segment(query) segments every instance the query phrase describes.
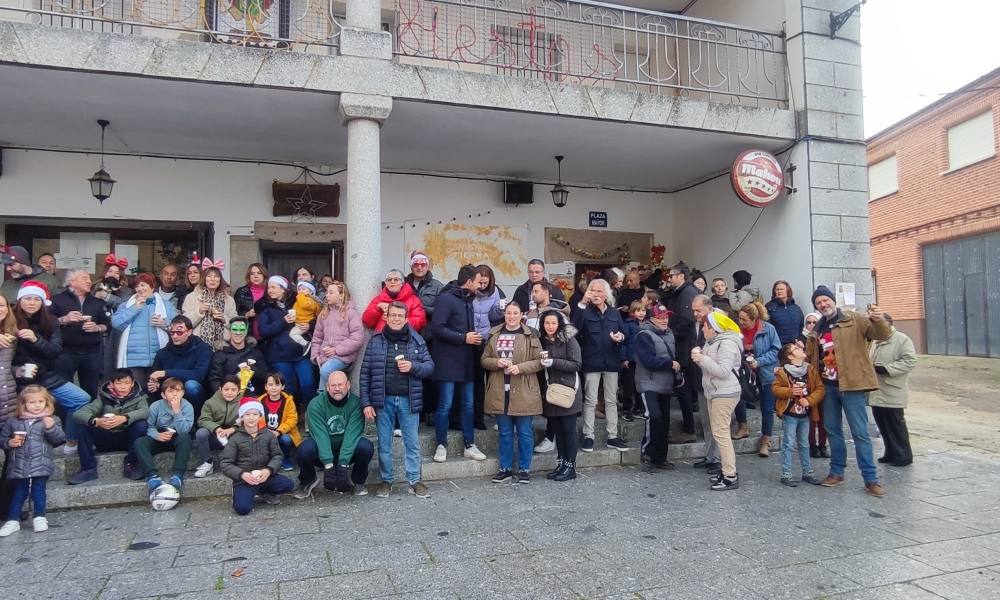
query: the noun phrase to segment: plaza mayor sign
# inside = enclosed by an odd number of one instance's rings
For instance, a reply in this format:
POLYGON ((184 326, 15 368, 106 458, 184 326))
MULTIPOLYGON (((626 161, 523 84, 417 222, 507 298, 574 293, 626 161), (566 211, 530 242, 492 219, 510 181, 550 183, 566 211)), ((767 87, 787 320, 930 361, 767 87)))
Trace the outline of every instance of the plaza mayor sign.
POLYGON ((731 172, 731 182, 736 193, 742 202, 751 206, 762 208, 767 206, 779 198, 785 188, 784 173, 782 167, 774 156, 769 152, 751 149, 740 153, 733 164, 731 172))

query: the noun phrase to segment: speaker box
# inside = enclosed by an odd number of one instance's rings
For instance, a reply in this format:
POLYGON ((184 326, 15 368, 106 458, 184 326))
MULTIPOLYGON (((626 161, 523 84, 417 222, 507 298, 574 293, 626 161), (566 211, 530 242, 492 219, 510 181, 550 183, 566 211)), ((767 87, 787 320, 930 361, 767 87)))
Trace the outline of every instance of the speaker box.
POLYGON ((517 205, 524 204, 533 204, 533 184, 529 182, 504 182, 504 203, 517 205))

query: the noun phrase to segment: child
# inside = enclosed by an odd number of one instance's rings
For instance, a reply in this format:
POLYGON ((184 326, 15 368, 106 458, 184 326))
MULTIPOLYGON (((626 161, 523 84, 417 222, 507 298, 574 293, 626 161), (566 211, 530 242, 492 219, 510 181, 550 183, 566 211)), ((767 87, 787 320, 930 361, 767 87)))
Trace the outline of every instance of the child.
POLYGON ((806 362, 806 352, 795 342, 783 345, 779 353, 780 368, 776 371, 776 378, 771 387, 776 400, 775 413, 783 421, 781 483, 790 487, 796 487, 796 483, 792 479, 792 455, 797 446, 801 465, 803 482, 818 485, 821 481, 814 476, 810 461, 809 436, 810 420, 819 421, 819 406, 825 394, 823 385, 818 372, 814 366, 806 362))
POLYGON ((150 406, 147 421, 147 435, 135 442, 135 449, 143 474, 147 479, 148 488, 151 493, 164 483, 157 471, 153 456, 162 452, 171 450, 175 451, 173 473, 169 480, 170 485, 180 490, 183 485, 183 476, 186 471, 191 450, 191 440, 190 433, 194 424, 194 408, 184 397, 184 382, 177 378, 167 378, 162 385, 161 392, 162 398, 150 406))
POLYGON ((284 377, 279 371, 272 371, 267 374, 265 387, 266 393, 258 398, 264 409, 264 426, 275 434, 283 455, 281 470, 286 472, 295 469, 292 460, 292 452, 302 441, 297 427, 298 421, 297 410, 292 396, 284 391, 284 377))
POLYGON ((308 351, 310 347, 310 340, 305 338, 302 329, 308 331, 308 327, 317 317, 322 307, 316 296, 315 286, 309 281, 298 281, 296 299, 292 308, 296 325, 289 333, 289 337, 308 351))
POLYGON ((65 442, 65 436, 58 417, 53 416, 55 403, 52 395, 41 385, 27 385, 18 397, 16 416, 7 420, 0 432, 0 443, 7 452, 7 478, 13 481, 7 520, 0 529, 0 537, 6 537, 20 530, 20 517, 24 503, 30 492, 33 509, 33 530, 40 533, 49 529, 45 515, 46 503, 46 482, 55 471, 52 448, 65 442))
POLYGON ((254 496, 260 494, 269 505, 279 504, 278 494, 291 492, 294 488, 294 483, 286 477, 276 473, 281 463, 281 453, 277 438, 264 428, 262 420, 264 409, 260 402, 252 400, 239 405, 238 415, 241 424, 239 430, 233 434, 223 451, 221 462, 221 467, 223 474, 233 480, 233 510, 241 516, 252 512, 254 496))
POLYGON ((658 291, 652 290, 647 290, 642 299, 641 300, 647 309, 651 306, 655 306, 660 304, 660 295, 658 291))
POLYGON ((210 451, 223 449, 227 442, 229 436, 236 432, 239 405, 237 401, 240 396, 240 381, 237 375, 225 377, 218 391, 204 403, 198 421, 198 429, 195 435, 194 448, 200 462, 194 473, 194 478, 203 478, 213 472, 213 465, 210 451))
POLYGON ((624 332, 626 336, 626 347, 627 365, 622 371, 624 381, 622 417, 625 421, 633 421, 634 417, 645 418, 645 410, 640 396, 635 390, 635 360, 636 362, 634 343, 641 326, 646 319, 647 307, 642 299, 631 302, 628 314, 624 321, 624 332))

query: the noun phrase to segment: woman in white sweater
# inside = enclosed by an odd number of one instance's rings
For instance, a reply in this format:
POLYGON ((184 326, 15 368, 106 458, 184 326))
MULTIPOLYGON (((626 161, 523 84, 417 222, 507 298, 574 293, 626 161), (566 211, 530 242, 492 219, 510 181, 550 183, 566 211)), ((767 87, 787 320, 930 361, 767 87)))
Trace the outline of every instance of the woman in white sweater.
POLYGON ((739 488, 739 483, 736 468, 736 458, 730 432, 730 426, 733 412, 740 399, 741 385, 734 371, 739 368, 742 355, 742 341, 739 326, 728 317, 720 312, 711 312, 702 324, 702 328, 706 342, 704 349, 696 347, 692 350, 691 359, 701 367, 703 389, 708 402, 710 420, 713 437, 719 449, 723 472, 712 476, 711 490, 721 491, 739 488))

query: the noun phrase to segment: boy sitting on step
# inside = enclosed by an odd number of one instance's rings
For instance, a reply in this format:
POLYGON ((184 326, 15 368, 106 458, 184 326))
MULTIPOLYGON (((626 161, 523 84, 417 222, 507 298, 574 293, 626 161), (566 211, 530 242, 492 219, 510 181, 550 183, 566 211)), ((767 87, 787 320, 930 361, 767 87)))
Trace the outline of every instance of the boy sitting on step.
POLYGON ((184 382, 177 378, 168 378, 163 383, 161 389, 161 399, 154 402, 149 408, 146 436, 135 442, 135 450, 142 472, 147 478, 148 489, 151 493, 163 483, 155 464, 154 455, 171 450, 175 452, 173 468, 169 483, 180 491, 183 485, 183 477, 188 465, 192 443, 190 434, 194 424, 194 408, 184 397, 184 382))

